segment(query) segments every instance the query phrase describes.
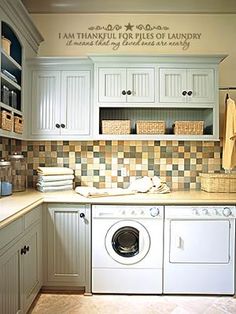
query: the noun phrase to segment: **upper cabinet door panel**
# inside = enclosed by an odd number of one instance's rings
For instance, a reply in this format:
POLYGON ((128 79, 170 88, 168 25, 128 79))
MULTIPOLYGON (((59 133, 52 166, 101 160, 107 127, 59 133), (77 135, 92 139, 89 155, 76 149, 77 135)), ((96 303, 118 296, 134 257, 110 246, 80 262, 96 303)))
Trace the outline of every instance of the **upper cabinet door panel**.
POLYGON ((60 91, 60 71, 33 71, 32 102, 32 134, 37 135, 44 134, 59 134, 60 132, 59 128, 56 127, 56 125, 60 119, 60 102, 59 95, 58 91, 60 91))
POLYGON ((99 69, 98 78, 99 97, 99 102, 126 102, 126 69, 120 68, 101 68, 99 69))
POLYGON ((214 100, 214 93, 215 85, 214 74, 214 70, 212 69, 191 69, 187 71, 187 82, 188 86, 187 87, 188 91, 192 91, 192 95, 188 98, 188 102, 199 103, 206 103, 213 102, 214 100))
POLYGON ((186 96, 184 95, 186 90, 186 70, 184 69, 177 69, 161 68, 159 74, 160 88, 159 92, 160 102, 165 103, 182 103, 186 101, 186 96))
POLYGON ((154 85, 155 87, 154 74, 154 68, 141 68, 139 69, 127 69, 127 102, 154 102, 155 95, 154 90, 155 92, 154 85))
POLYGON ((62 71, 61 106, 61 134, 81 134, 85 135, 90 133, 90 99, 89 95, 90 87, 90 71, 62 71))

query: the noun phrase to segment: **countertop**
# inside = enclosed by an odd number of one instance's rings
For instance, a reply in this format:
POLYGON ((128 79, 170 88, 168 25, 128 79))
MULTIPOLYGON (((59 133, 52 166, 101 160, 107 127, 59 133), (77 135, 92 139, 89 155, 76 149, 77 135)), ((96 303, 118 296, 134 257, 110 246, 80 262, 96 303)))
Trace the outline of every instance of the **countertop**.
POLYGON ((45 203, 69 203, 92 204, 130 204, 163 205, 199 205, 203 204, 214 205, 223 205, 236 204, 236 193, 209 193, 202 191, 197 191, 193 190, 187 191, 171 191, 171 193, 163 194, 156 194, 140 193, 132 195, 106 197, 92 198, 86 198, 78 194, 74 191, 54 192, 42 193, 32 189, 24 192, 19 192, 15 193, 11 196, 0 198, 0 228, 5 226, 22 215, 26 213, 36 206, 45 203))

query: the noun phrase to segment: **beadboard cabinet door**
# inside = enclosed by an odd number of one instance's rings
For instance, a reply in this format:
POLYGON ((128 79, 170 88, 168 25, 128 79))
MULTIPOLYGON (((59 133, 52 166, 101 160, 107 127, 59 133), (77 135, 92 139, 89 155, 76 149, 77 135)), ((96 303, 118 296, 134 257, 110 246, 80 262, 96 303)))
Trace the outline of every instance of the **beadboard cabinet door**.
POLYGON ((46 281, 43 285, 50 286, 73 286, 82 287, 87 286, 89 266, 89 249, 88 245, 89 235, 88 230, 90 227, 90 215, 89 206, 85 205, 49 204, 46 210, 46 221, 47 229, 46 233, 47 238, 45 243, 47 243, 47 255, 45 268, 46 270, 46 281))
POLYGON ((98 101, 101 103, 147 103, 154 102, 154 83, 154 68, 98 68, 98 101))
POLYGON ((169 68, 161 68, 159 73, 160 91, 159 97, 160 103, 185 103, 204 104, 208 105, 214 101, 215 82, 214 69, 205 69, 201 68, 197 69, 191 69, 169 68))
POLYGON ((90 134, 90 71, 75 71, 71 70, 67 71, 37 70, 32 73, 32 99, 31 103, 32 109, 32 129, 31 133, 33 138, 40 139, 72 139, 79 136, 85 136, 90 134))

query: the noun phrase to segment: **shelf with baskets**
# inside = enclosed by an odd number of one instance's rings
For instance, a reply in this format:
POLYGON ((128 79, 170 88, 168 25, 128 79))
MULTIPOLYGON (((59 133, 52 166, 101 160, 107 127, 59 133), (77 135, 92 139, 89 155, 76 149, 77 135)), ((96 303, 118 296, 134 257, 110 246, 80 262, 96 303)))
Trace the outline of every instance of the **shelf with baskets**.
POLYGON ((15 33, 11 26, 6 23, 2 21, 1 24, 1 68, 0 77, 1 87, 0 110, 0 121, 1 135, 5 136, 18 137, 23 133, 23 118, 21 98, 22 98, 22 47, 17 35, 15 33))

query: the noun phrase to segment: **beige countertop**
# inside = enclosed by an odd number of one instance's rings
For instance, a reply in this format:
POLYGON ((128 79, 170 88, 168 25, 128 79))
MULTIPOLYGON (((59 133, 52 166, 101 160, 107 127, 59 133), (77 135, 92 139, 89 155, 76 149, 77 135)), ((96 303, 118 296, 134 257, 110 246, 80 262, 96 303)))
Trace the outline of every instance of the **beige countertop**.
POLYGON ((86 198, 78 194, 74 191, 54 192, 42 193, 32 189, 27 191, 14 193, 12 196, 4 197, 0 199, 0 228, 1 228, 26 213, 34 207, 43 203, 50 203, 54 202, 59 203, 69 203, 92 204, 125 204, 170 205, 179 205, 183 204, 188 205, 199 205, 203 204, 214 205, 230 205, 228 204, 236 205, 236 193, 209 193, 202 191, 197 191, 193 190, 187 191, 171 191, 171 193, 165 194, 156 194, 140 193, 133 195, 119 196, 92 198, 86 198))

